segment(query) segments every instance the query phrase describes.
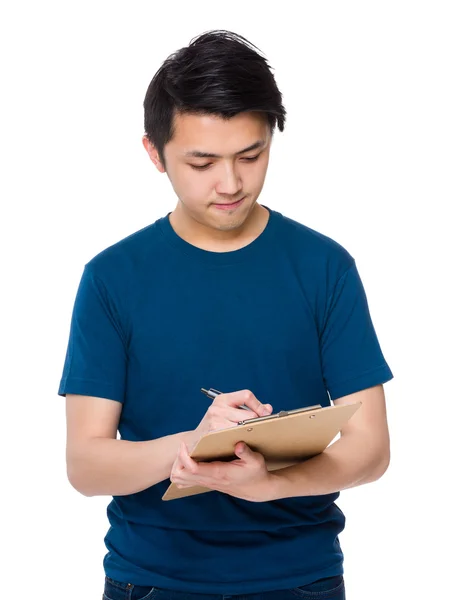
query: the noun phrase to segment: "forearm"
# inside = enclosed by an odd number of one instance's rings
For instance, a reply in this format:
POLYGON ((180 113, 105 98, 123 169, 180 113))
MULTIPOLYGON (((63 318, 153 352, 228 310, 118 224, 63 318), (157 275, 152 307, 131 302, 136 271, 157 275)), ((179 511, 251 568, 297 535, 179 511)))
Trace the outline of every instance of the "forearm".
POLYGON ((342 437, 320 454, 300 464, 285 468, 273 473, 274 477, 272 482, 274 499, 299 496, 325 495, 374 481, 380 478, 389 466, 389 456, 381 448, 370 444, 363 435, 353 434, 342 437))
POLYGON ((168 478, 177 455, 181 440, 191 443, 193 432, 184 432, 149 441, 137 442, 105 438, 94 438, 84 443, 83 448, 71 456, 67 456, 68 474, 69 480, 75 489, 86 496, 109 495, 120 496, 139 492, 155 484, 168 478))

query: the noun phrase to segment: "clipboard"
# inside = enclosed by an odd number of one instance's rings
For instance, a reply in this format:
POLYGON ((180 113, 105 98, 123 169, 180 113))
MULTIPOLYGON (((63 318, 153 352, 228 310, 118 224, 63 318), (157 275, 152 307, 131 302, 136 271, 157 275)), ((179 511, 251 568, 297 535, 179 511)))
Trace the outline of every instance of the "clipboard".
MULTIPOLYGON (((296 464, 323 452, 345 424, 361 406, 361 402, 354 403, 324 407, 317 405, 286 411, 282 411, 273 415, 244 420, 235 426, 210 432, 202 437, 190 453, 190 457, 198 462, 206 462, 216 460, 233 460, 237 458, 234 451, 235 445, 241 441, 246 443, 251 449, 260 453, 265 457, 269 472, 296 464)), ((200 486, 180 489, 172 482, 161 499, 166 501, 207 492, 213 490, 200 486)))

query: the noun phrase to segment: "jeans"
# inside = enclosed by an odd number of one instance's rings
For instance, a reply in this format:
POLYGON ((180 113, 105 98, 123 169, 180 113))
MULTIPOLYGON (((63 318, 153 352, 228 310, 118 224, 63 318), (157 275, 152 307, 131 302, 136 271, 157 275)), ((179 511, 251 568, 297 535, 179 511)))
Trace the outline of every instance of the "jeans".
POLYGON ((127 583, 117 582, 106 576, 103 600, 293 600, 297 599, 312 600, 345 600, 345 588, 343 576, 336 576, 318 580, 313 583, 292 589, 258 593, 230 595, 224 594, 202 594, 174 591, 147 586, 139 586, 127 583))

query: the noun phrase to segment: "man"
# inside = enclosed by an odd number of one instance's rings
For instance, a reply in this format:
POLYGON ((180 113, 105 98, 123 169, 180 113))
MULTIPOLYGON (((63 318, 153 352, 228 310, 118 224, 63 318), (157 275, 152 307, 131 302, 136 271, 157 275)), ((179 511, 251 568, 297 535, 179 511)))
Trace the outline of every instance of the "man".
POLYGON ((389 465, 389 438, 382 384, 393 378, 378 343, 354 259, 341 245, 270 208, 256 203, 265 180, 274 128, 284 129, 285 108, 268 63, 247 40, 231 32, 215 31, 200 36, 165 61, 150 83, 145 100, 145 149, 158 170, 168 176, 179 202, 171 213, 98 254, 85 267, 74 306, 69 343, 59 394, 67 397, 67 474, 72 485, 86 496, 113 495, 107 514, 111 525, 106 537, 104 598, 112 600, 218 598, 238 596, 255 600, 316 597, 344 600, 343 557, 338 537, 344 526, 344 516, 335 503, 341 490, 377 480, 389 465), (249 408, 248 418, 315 404, 327 405, 360 401, 362 406, 341 431, 341 438, 315 458, 270 474, 263 457, 242 443, 236 444, 236 461, 196 464, 188 455, 197 440, 209 430, 233 426, 244 418, 242 406, 249 408), (182 488, 201 484, 214 491, 167 502, 161 501, 170 481, 182 488), (199 388, 210 387, 223 391, 210 405, 199 388))

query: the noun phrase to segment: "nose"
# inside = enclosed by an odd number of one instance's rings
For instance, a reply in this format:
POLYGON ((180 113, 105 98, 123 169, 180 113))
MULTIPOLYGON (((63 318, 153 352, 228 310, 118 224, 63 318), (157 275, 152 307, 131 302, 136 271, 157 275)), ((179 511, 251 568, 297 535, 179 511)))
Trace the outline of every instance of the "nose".
POLYGON ((220 179, 217 184, 216 188, 216 192, 219 194, 234 196, 242 189, 242 184, 241 179, 239 175, 236 170, 235 166, 230 164, 225 164, 221 172, 220 179))

